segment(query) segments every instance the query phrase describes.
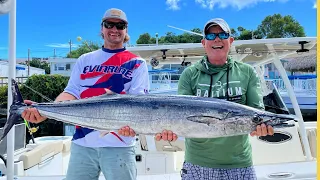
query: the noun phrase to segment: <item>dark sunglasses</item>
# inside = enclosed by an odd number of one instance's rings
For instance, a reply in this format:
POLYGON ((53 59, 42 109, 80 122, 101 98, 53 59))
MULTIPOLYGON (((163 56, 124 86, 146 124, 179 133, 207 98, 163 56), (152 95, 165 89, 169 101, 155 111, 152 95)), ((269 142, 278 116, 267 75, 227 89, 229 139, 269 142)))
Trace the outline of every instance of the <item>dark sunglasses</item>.
POLYGON ((225 32, 221 32, 219 33, 210 33, 205 35, 205 39, 208 40, 215 40, 217 36, 222 40, 224 39, 228 39, 230 36, 230 34, 225 32))
POLYGON ((120 22, 116 22, 118 23, 105 21, 104 20, 103 24, 105 28, 110 29, 112 29, 115 25, 118 30, 123 30, 127 27, 126 23, 120 22))

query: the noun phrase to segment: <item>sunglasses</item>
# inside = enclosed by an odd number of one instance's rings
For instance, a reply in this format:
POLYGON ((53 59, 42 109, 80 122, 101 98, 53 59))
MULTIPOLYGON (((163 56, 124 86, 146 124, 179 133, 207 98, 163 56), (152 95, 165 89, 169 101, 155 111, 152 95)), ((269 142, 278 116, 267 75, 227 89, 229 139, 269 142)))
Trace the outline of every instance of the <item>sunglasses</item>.
POLYGON ((120 22, 112 22, 104 21, 103 24, 105 28, 110 29, 112 29, 115 25, 118 30, 122 30, 126 29, 127 26, 126 23, 120 22))
POLYGON ((224 39, 228 39, 230 36, 230 34, 225 32, 221 32, 219 33, 210 33, 205 35, 205 39, 208 40, 215 40, 217 36, 222 40, 224 39))

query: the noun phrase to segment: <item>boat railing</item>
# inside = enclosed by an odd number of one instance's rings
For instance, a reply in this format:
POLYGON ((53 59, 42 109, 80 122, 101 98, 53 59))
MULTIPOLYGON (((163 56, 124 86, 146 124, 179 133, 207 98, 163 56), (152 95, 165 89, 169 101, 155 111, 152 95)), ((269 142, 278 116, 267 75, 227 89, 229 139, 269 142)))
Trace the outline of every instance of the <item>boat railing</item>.
MULTIPOLYGON (((5 86, 7 86, 8 82, 8 77, 0 77, 0 87, 5 86)), ((16 77, 16 80, 18 84, 23 83, 25 83, 27 81, 28 77, 16 77)))
POLYGON ((155 73, 157 74, 153 73, 155 74, 150 74, 150 78, 152 79, 149 81, 153 84, 177 84, 179 80, 181 74, 175 73, 155 73))
POLYGON ((174 84, 177 84, 179 80, 152 80, 151 82, 155 84, 172 84, 170 83, 174 84))
MULTIPOLYGON (((316 79, 312 78, 314 79, 296 79, 290 80, 292 86, 294 91, 297 92, 310 92, 308 93, 316 92, 316 87, 317 87, 316 83, 316 79)), ((284 83, 282 79, 266 79, 267 83, 274 83, 280 92, 281 91, 287 91, 284 83)))
MULTIPOLYGON (((161 73, 159 74, 152 74, 150 80, 151 86, 156 87, 158 87, 155 89, 160 89, 164 88, 165 89, 176 88, 181 74, 172 73, 161 73), (159 85, 160 87, 157 86, 159 85)), ((309 79, 294 79, 290 80, 292 86, 294 91, 297 93, 302 92, 300 93, 312 94, 316 93, 317 88, 316 79, 317 78, 311 78, 309 79)), ((271 89, 268 90, 272 90, 272 84, 275 84, 279 92, 287 92, 287 89, 282 79, 278 78, 279 79, 265 79, 267 84, 267 87, 271 89)))

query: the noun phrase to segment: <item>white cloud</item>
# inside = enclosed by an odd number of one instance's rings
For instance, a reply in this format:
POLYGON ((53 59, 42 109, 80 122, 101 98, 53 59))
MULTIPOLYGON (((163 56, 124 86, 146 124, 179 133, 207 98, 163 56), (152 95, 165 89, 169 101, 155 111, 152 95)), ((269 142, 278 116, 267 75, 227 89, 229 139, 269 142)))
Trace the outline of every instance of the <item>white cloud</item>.
POLYGON ((179 10, 180 8, 178 4, 180 0, 166 0, 166 5, 167 5, 169 9, 174 10, 179 10))
POLYGON ((243 9, 244 7, 248 7, 253 6, 260 2, 275 2, 275 1, 284 3, 285 2, 290 1, 288 0, 195 0, 195 2, 204 8, 207 8, 211 10, 216 7, 223 8, 230 6, 239 10, 243 9))
POLYGON ((313 8, 316 9, 317 9, 317 2, 314 2, 313 8))
MULTIPOLYGON (((48 47, 59 48, 70 48, 70 45, 67 43, 62 44, 60 43, 51 43, 53 44, 49 44, 45 45, 48 47)), ((75 48, 79 46, 76 44, 72 44, 72 48, 75 48)))

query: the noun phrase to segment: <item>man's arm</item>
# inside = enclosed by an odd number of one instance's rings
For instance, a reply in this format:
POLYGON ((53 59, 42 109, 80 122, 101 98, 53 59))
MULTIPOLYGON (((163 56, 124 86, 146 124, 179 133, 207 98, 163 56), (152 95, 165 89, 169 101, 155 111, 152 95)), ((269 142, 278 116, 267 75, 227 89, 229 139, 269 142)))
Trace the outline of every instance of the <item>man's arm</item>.
POLYGON ((66 92, 63 92, 59 94, 55 100, 55 102, 63 101, 70 100, 74 100, 78 99, 74 96, 66 92))
MULTIPOLYGON (((39 123, 44 121, 48 118, 44 116, 41 116, 37 109, 35 108, 28 108, 22 112, 21 117, 33 123, 39 123)), ((72 95, 65 92, 63 92, 56 98, 55 102, 69 100, 74 100, 77 98, 72 95)), ((27 100, 25 100, 24 103, 28 104, 32 104, 34 102, 27 100)))
MULTIPOLYGON (((64 91, 65 92, 60 93, 56 99, 55 102, 59 101, 72 100, 79 99, 80 97, 80 72, 81 74, 80 67, 80 63, 81 63, 79 59, 83 58, 81 56, 77 61, 73 69, 67 86, 64 91)), ((21 117, 33 123, 38 123, 42 122, 47 119, 47 117, 41 116, 36 108, 28 108, 22 112, 21 117)), ((27 100, 25 100, 25 103, 28 104, 32 104, 32 102, 27 100)))

